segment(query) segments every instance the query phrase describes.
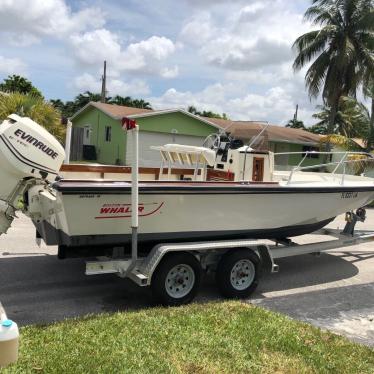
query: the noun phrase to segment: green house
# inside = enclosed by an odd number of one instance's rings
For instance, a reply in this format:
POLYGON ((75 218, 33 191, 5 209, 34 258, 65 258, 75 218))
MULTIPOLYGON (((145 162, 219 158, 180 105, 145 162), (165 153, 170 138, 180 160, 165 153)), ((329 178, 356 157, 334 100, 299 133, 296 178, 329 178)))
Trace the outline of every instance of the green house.
MULTIPOLYGON (((157 151, 153 150, 149 147, 173 143, 201 146, 207 135, 225 130, 244 140, 245 144, 256 138, 257 143, 256 148, 268 149, 276 153, 297 152, 299 154, 282 155, 276 156, 275 163, 278 169, 288 169, 299 163, 303 156, 303 152, 313 150, 319 150, 319 136, 299 129, 293 129, 272 125, 268 126, 263 135, 257 139, 257 136, 263 128, 264 124, 258 122, 242 121, 234 121, 196 116, 182 109, 158 110, 152 110, 135 108, 96 102, 90 102, 72 117, 73 128, 70 160, 74 162, 89 162, 110 165, 131 165, 131 140, 122 129, 122 117, 134 118, 139 126, 139 166, 151 167, 160 166, 160 157, 157 151)), ((314 165, 322 161, 318 155, 309 155, 304 161, 303 165, 314 165)))
POLYGON ((72 117, 73 129, 71 157, 71 161, 88 161, 111 165, 129 165, 131 161, 131 142, 122 128, 121 121, 123 117, 134 118, 139 126, 139 165, 144 166, 159 166, 160 160, 158 152, 150 149, 150 147, 172 143, 201 146, 206 136, 219 130, 218 126, 202 118, 180 109, 164 110, 159 111, 127 107, 95 102, 91 102, 79 111, 72 117))

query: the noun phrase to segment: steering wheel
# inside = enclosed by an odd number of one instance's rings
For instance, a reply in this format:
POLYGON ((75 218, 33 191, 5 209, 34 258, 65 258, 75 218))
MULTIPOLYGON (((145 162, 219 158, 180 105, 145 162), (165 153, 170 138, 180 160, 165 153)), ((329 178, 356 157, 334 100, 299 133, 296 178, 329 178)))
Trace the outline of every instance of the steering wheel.
POLYGON ((218 148, 219 149, 221 141, 220 139, 220 135, 213 133, 215 134, 211 134, 206 137, 203 143, 203 147, 214 150, 215 152, 218 148))

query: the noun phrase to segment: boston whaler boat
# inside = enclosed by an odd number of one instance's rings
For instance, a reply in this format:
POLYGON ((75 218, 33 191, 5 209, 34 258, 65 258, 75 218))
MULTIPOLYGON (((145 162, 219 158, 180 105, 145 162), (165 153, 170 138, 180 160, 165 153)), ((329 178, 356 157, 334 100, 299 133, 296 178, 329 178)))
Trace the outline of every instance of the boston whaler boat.
MULTIPOLYGON (((203 266, 201 254, 208 252, 215 269, 228 274, 226 283, 219 277, 220 290, 228 296, 247 296, 257 284, 255 271, 259 265, 260 254, 245 250, 254 239, 269 239, 282 243, 295 236, 313 232, 324 227, 338 215, 347 212, 356 220, 365 219, 363 207, 374 199, 374 180, 365 176, 346 173, 349 165, 362 163, 363 154, 353 160, 349 153, 342 153, 339 161, 320 165, 324 167, 333 165, 333 172, 313 172, 302 164, 307 156, 306 152, 302 162, 291 171, 274 171, 274 153, 267 151, 256 150, 227 135, 213 135, 208 138, 204 148, 171 144, 154 148, 161 152, 162 163, 158 180, 139 182, 134 200, 134 182, 127 181, 61 179, 58 175, 65 156, 64 150, 55 138, 30 119, 12 115, 0 125, 0 233, 7 233, 17 209, 22 210, 34 223, 38 234, 48 245, 59 245, 59 257, 121 253, 119 262, 108 261, 98 267, 93 263, 86 273, 116 272, 134 279, 138 284, 145 285, 159 278, 154 291, 165 304, 177 304, 190 301, 196 291, 199 277, 196 268, 203 266), (188 180, 173 181, 163 179, 165 166, 170 177, 171 165, 194 168, 193 177, 188 180), (139 263, 137 247, 139 241, 139 251, 149 253, 147 262, 139 263), (130 242, 133 248, 131 260, 125 260, 130 251, 130 242), (162 258, 168 252, 179 252, 174 256, 162 258), (137 218, 139 222, 134 241, 133 229, 137 228, 137 218), (212 252, 212 248, 218 261, 213 261, 212 252), (232 253, 235 260, 230 260, 228 253, 232 253), (124 268, 119 269, 118 264, 125 263, 124 268), (226 268, 232 261, 232 267, 226 268), (227 260, 219 260, 221 256, 227 260)), ((133 178, 137 177, 135 164, 133 178)))

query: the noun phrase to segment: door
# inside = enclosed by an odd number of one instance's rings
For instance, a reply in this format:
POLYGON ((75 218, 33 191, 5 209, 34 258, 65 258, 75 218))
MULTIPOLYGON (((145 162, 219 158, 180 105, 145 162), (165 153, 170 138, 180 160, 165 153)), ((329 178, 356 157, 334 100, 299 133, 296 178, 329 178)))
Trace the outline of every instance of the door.
POLYGON ((80 127, 73 127, 72 129, 71 146, 70 157, 70 161, 79 161, 83 159, 83 145, 84 129, 80 127))
POLYGON ((252 181, 259 181, 257 182, 263 181, 264 171, 264 158, 258 158, 254 157, 253 162, 252 177, 252 181))

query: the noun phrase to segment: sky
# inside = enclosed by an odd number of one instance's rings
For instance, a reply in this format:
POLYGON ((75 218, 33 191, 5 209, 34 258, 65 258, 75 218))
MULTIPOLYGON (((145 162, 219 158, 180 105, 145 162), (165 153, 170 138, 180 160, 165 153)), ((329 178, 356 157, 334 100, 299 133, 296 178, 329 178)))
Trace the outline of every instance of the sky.
POLYGON ((305 70, 295 73, 291 67, 296 54, 291 47, 296 38, 311 29, 311 25, 303 20, 303 15, 311 0, 146 0, 141 1, 90 0, 0 0, 0 81, 10 74, 19 74, 27 77, 41 90, 47 99, 71 100, 78 94, 85 91, 100 92, 103 60, 107 60, 108 96, 120 95, 147 99, 155 109, 172 108, 186 108, 192 104, 199 110, 209 110, 220 113, 226 113, 232 120, 261 120, 284 126, 293 116, 296 104, 299 104, 299 118, 308 126, 315 122, 311 117, 319 100, 310 101, 304 85, 305 70))

